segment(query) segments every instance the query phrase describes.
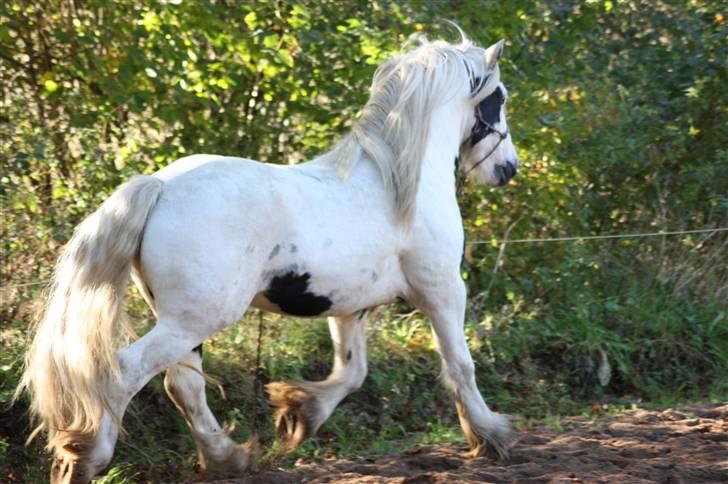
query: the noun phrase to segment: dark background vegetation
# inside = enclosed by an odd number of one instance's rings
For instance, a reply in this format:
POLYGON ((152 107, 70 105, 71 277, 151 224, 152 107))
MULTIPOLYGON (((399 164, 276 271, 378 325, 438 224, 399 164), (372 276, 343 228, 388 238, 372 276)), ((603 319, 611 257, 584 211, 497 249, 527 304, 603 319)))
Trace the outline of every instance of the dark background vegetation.
MULTIPOLYGON (((477 365, 479 384, 490 404, 525 421, 590 409, 727 397, 728 369, 726 232, 666 237, 507 245, 499 260, 497 239, 542 237, 664 231, 728 226, 728 47, 725 3, 705 1, 465 1, 405 3, 325 0, 292 2, 245 1, 9 1, 0 3, 0 190, 2 245, 0 308, 0 402, 7 403, 18 379, 36 299, 73 227, 121 182, 136 172, 150 173, 184 155, 199 152, 237 155, 274 163, 297 163, 328 149, 349 126, 364 103, 374 69, 415 31, 456 41, 458 35, 442 19, 453 19, 481 46, 507 38, 501 74, 511 93, 509 121, 523 164, 521 174, 503 191, 470 185, 461 203, 469 242, 463 270, 471 293, 466 330, 477 365)), ((269 451, 262 462, 284 466, 300 455, 360 455, 429 441, 461 439, 451 402, 436 382, 439 367, 426 320, 403 305, 381 311, 370 325, 370 374, 362 390, 347 399, 319 434, 292 457, 269 451)), ((105 482, 187 479, 195 470, 194 446, 183 421, 165 397, 158 377, 136 400, 124 422, 132 437, 119 444, 116 462, 105 482)), ((253 314, 206 345, 205 367, 224 382, 227 401, 210 389, 211 405, 221 419, 237 425, 233 435, 243 441, 255 427, 266 445, 271 439, 270 411, 254 384, 258 315, 253 314)), ((331 346, 324 320, 286 320, 266 314, 262 342, 262 381, 293 377, 324 378, 330 366, 331 346)), ((0 481, 44 480, 47 473, 40 443, 21 447, 29 426, 24 401, 0 415, 0 481)), ((129 300, 130 315, 142 333, 153 321, 136 295, 129 300)))

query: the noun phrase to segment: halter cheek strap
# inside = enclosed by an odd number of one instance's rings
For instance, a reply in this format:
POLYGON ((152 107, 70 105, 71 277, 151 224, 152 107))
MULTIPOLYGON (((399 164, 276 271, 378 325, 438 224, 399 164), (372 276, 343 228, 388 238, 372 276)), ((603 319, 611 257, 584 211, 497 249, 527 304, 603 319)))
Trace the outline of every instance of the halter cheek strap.
MULTIPOLYGON (((500 131, 483 119, 476 108, 476 125, 473 126, 473 132, 479 123, 489 129, 493 133, 488 133, 488 135, 494 133, 498 135, 499 139, 489 152, 467 170, 463 170, 458 180, 456 191, 456 195, 459 197, 463 193, 465 184, 467 180, 467 176, 475 169, 489 158, 496 150, 503 141, 508 137, 509 131, 500 131)), ((464 144, 470 142, 474 136, 471 130, 471 134, 464 142, 464 144)))
MULTIPOLYGON (((480 110, 476 107, 475 112, 476 123, 474 124, 470 134, 463 144, 470 143, 473 139, 477 128, 485 127, 489 131, 485 137, 493 133, 498 135, 499 139, 490 151, 477 162, 467 170, 463 170, 458 180, 456 187, 456 195, 459 196, 463 193, 465 184, 467 180, 467 176, 475 169, 489 158, 496 150, 502 141, 506 139, 509 133, 508 131, 502 132, 498 130, 481 116, 480 110)), ((471 93, 473 97, 479 92, 488 80, 488 75, 483 79, 477 79, 473 77, 472 69, 468 63, 464 62, 470 83, 471 93)))

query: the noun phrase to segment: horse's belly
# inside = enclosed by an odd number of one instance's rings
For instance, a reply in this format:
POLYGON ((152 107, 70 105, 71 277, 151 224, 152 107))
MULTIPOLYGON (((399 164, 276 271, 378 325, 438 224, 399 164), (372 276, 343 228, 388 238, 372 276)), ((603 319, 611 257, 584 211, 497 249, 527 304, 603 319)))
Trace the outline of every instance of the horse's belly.
POLYGON ((336 271, 318 270, 299 270, 297 265, 293 265, 286 269, 276 271, 265 278, 265 288, 256 294, 252 302, 253 307, 282 314, 305 317, 328 316, 343 316, 353 314, 363 309, 387 303, 401 296, 404 279, 398 265, 384 262, 371 269, 357 269, 350 267, 343 271, 338 267, 336 271))

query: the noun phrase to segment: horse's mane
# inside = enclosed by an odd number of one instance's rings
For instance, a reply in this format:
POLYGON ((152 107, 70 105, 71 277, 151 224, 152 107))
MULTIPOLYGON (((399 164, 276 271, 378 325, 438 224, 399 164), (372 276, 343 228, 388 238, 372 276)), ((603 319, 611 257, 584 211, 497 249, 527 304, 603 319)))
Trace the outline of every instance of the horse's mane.
POLYGON ((452 44, 442 41, 427 41, 423 36, 408 41, 417 45, 406 53, 390 58, 377 69, 372 82, 370 97, 349 135, 345 137, 333 151, 334 158, 341 176, 345 178, 357 162, 365 155, 378 167, 386 191, 393 195, 398 219, 405 222, 411 220, 415 210, 415 202, 422 164, 429 136, 431 115, 434 109, 450 99, 471 73, 476 76, 484 67, 474 59, 484 58, 484 49, 475 46, 464 36, 459 44, 452 44))

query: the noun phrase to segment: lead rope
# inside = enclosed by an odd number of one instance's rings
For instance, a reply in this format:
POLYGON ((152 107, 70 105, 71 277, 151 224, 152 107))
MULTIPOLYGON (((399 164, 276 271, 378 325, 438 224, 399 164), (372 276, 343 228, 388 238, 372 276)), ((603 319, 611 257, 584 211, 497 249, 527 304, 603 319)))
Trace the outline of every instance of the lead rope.
POLYGON ((253 419, 252 432, 253 436, 257 436, 258 432, 258 422, 259 418, 258 411, 258 402, 264 400, 262 376, 263 373, 260 361, 261 359, 261 346, 263 327, 263 315, 262 310, 258 310, 258 329, 256 353, 255 376, 254 389, 255 393, 253 401, 253 419))

